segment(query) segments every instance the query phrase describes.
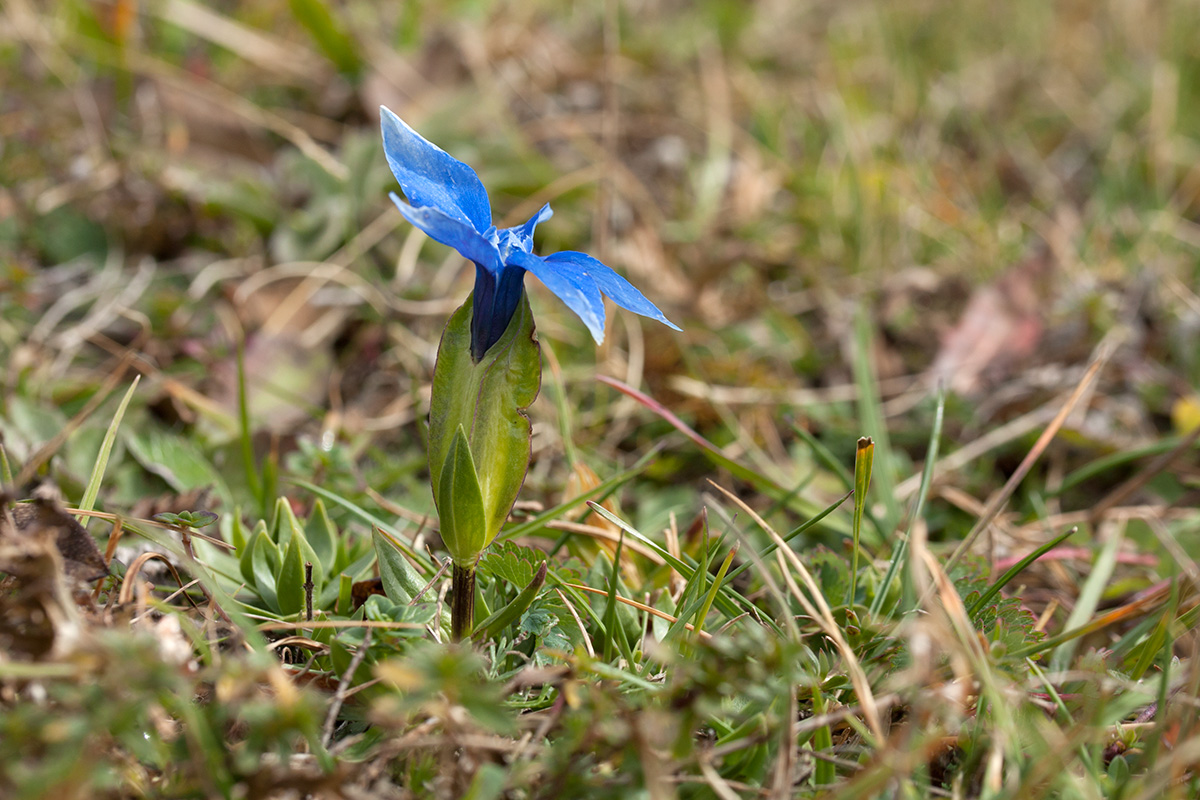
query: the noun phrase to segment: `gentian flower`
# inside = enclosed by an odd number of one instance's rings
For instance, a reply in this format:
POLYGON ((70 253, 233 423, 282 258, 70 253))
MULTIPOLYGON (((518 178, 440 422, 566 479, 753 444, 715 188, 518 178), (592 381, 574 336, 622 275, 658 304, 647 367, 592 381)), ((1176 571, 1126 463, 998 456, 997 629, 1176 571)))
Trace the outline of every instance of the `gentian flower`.
POLYGON ((476 172, 421 136, 390 110, 381 106, 383 143, 388 162, 408 201, 391 192, 390 197, 406 219, 436 241, 452 247, 476 265, 476 275, 471 328, 471 356, 476 363, 502 335, 521 302, 525 272, 531 272, 583 320, 598 345, 603 340, 605 321, 604 295, 620 306, 679 330, 660 310, 620 275, 596 259, 582 252, 564 251, 541 257, 532 252, 535 226, 553 216, 548 203, 522 226, 500 229, 493 225, 488 195, 476 172))

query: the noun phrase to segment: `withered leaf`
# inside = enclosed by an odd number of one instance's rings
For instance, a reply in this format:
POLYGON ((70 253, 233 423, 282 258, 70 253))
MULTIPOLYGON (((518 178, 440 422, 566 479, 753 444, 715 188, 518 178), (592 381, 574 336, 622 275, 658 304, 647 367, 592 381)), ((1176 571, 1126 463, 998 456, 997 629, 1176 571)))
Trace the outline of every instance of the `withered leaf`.
POLYGON ((40 531, 52 532, 55 543, 63 559, 67 575, 78 580, 89 581, 107 576, 109 569, 102 553, 92 537, 63 507, 57 496, 57 490, 38 487, 31 501, 15 504, 12 515, 18 533, 27 535, 40 531))

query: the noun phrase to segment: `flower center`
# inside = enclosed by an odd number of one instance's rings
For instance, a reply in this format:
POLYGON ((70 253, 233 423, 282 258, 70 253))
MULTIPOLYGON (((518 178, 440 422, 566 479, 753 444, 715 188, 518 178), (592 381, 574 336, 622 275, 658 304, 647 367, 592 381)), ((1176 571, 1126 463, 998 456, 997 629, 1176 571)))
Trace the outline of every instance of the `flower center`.
POLYGON ((499 251, 502 263, 506 262, 509 255, 515 251, 532 252, 533 241, 530 237, 523 235, 520 228, 512 228, 498 229, 492 226, 484 233, 484 237, 494 244, 499 251))

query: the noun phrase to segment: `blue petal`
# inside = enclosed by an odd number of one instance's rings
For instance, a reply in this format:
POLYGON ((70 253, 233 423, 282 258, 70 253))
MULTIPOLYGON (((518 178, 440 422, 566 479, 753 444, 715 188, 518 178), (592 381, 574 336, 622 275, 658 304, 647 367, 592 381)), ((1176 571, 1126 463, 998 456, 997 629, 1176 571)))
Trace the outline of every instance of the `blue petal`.
POLYGON ((605 315, 604 303, 598 288, 588 275, 580 273, 569 265, 551 263, 550 259, 518 251, 509 254, 508 262, 532 272, 544 285, 582 319, 597 344, 602 343, 604 337, 605 315))
POLYGON ((411 223, 436 241, 452 247, 469 260, 495 273, 502 269, 499 251, 493 243, 481 235, 467 223, 454 218, 433 207, 414 208, 392 193, 390 197, 405 218, 411 223))
POLYGON ((486 190, 474 170, 451 156, 421 136, 390 110, 381 106, 381 123, 385 154, 390 167, 410 203, 419 208, 426 207, 434 208, 451 218, 470 225, 476 231, 482 233, 491 226, 491 210, 486 190))
POLYGON ((549 220, 553 215, 553 211, 548 203, 540 209, 538 213, 521 226, 520 233, 525 239, 532 240, 536 226, 540 223, 549 220))
POLYGON ((678 326, 668 320, 663 313, 638 290, 624 278, 598 260, 584 253, 573 251, 562 251, 545 257, 546 262, 564 272, 572 269, 577 274, 591 279, 597 289, 621 307, 638 314, 659 321, 676 330, 681 330, 678 326))

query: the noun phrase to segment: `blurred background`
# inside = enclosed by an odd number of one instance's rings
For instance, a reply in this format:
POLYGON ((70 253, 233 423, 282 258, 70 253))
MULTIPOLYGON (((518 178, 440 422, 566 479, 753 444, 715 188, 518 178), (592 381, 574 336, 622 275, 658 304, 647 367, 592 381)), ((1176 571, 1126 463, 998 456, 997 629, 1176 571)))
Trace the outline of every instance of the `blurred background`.
MULTIPOLYGON (((624 505, 643 531, 695 512, 704 479, 721 471, 655 413, 594 379, 601 373, 642 389, 741 464, 820 501, 842 491, 827 463, 850 464, 859 435, 881 442, 873 488, 883 521, 898 524, 925 455, 939 380, 948 388, 944 452, 931 535, 961 535, 1097 356, 1105 360, 1100 377, 1039 474, 1051 497, 1021 496, 1022 509, 1069 513, 1126 478, 1119 457, 1196 427, 1200 320, 1200 4, 1188 0, 875 2, 608 0, 570 5, 547 0, 406 2, 5 0, 0 19, 0 431, 12 463, 22 465, 59 432, 70 434, 41 469, 73 496, 87 479, 122 386, 142 375, 100 498, 102 507, 145 515, 166 507, 231 506, 245 500, 238 443, 238 345, 242 341, 256 453, 293 476, 419 519, 430 507, 423 440, 433 357, 444 320, 471 289, 473 268, 407 225, 385 196, 396 187, 381 151, 377 107, 385 103, 428 138, 481 173, 500 224, 516 224, 548 201, 556 216, 538 229, 539 250, 584 249, 624 274, 684 329, 681 334, 625 313, 609 313, 609 339, 598 349, 567 309, 528 280, 548 369, 534 415, 535 457, 523 499, 546 506, 664 445, 624 505), (1098 477, 1077 469, 1115 455, 1118 463, 1098 477)), ((1195 494, 1194 458, 1151 485, 1167 503, 1195 494)))

